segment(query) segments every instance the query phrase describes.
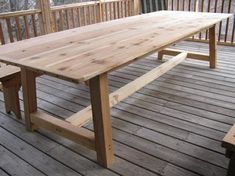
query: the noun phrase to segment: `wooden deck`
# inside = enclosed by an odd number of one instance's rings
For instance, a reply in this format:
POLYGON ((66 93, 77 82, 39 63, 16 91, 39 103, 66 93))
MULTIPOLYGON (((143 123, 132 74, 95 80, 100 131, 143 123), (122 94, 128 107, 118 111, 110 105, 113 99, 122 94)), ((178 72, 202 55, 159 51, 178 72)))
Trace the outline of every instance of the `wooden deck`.
MULTIPOLYGON (((220 147, 222 138, 235 121, 235 48, 220 46, 218 51, 219 59, 218 69, 210 70, 206 62, 191 60, 186 61, 131 96, 121 103, 112 108, 113 134, 115 157, 115 161, 111 169, 104 169, 96 164, 95 153, 68 140, 54 135, 45 131, 41 131, 33 133, 26 132, 22 122, 15 120, 14 116, 5 114, 2 92, 0 97, 0 175, 25 175, 35 176, 48 175, 62 175, 71 176, 75 175, 106 176, 122 175, 129 176, 161 175, 166 176, 225 176, 228 163, 228 159, 224 157, 224 149, 220 147)), ((69 116, 90 104, 88 89, 84 84, 77 85, 46 76, 38 78, 38 104, 40 110, 62 118, 69 116)), ((110 90, 113 91, 160 64, 155 55, 134 63, 129 66, 110 74, 110 90)), ((183 42, 175 46, 176 48, 194 51, 207 52, 207 44, 183 42)), ((87 124, 87 128, 92 129, 92 124, 87 124)))

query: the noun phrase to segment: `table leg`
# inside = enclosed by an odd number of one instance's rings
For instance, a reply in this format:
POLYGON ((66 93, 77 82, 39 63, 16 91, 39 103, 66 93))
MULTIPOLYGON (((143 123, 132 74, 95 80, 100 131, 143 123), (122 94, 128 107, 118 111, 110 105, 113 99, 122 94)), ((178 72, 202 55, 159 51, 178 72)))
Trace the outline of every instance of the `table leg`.
POLYGON ((93 119, 94 128, 95 136, 95 147, 97 154, 97 160, 99 164, 105 167, 109 167, 112 164, 114 156, 113 154, 112 137, 112 127, 110 115, 109 96, 108 85, 108 81, 107 74, 105 73, 90 80, 90 86, 91 100, 93 119))
POLYGON ((162 61, 163 59, 163 53, 164 52, 160 51, 158 53, 158 60, 162 61))
POLYGON ((230 160, 228 171, 227 174, 227 176, 234 176, 235 174, 235 155, 233 152, 230 160))
POLYGON ((209 29, 209 50, 210 64, 210 68, 216 68, 217 56, 217 46, 216 31, 216 25, 215 25, 209 29))
POLYGON ((33 112, 37 111, 37 106, 36 89, 36 73, 27 69, 23 68, 21 70, 21 76, 23 92, 24 105, 25 121, 26 129, 30 131, 32 131, 33 130, 32 125, 30 118, 30 114, 33 112))

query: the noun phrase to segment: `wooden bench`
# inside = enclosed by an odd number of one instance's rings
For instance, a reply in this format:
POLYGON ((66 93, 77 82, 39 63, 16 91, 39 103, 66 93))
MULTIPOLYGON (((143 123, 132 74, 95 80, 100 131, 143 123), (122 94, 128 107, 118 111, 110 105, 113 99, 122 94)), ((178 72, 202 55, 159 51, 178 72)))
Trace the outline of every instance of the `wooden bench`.
POLYGON ((230 158, 229 168, 228 169, 227 176, 235 176, 235 123, 232 128, 229 131, 224 138, 222 142, 222 147, 226 148, 226 157, 230 158))
POLYGON ((5 107, 7 113, 14 112, 14 113, 18 119, 21 119, 20 107, 19 100, 19 92, 21 85, 21 79, 20 72, 20 68, 13 66, 5 65, 0 68, 0 81, 2 85, 2 90, 4 95, 5 107))

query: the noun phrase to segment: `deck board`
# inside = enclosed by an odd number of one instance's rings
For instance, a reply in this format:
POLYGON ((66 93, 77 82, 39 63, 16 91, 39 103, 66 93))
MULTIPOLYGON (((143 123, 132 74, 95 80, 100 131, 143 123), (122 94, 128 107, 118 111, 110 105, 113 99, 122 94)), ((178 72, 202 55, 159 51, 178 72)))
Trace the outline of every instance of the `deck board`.
MULTIPOLYGON (((62 138, 43 130, 33 133, 26 132, 21 121, 16 120, 13 115, 4 114, 3 94, 0 92, 0 129, 1 135, 0 139, 1 151, 15 170, 9 170, 9 165, 0 164, 0 173, 12 175, 23 175, 21 171, 27 173, 31 169, 35 170, 35 175, 66 175, 110 175, 152 175, 175 176, 225 176, 228 163, 228 159, 224 157, 224 149, 220 147, 220 142, 227 131, 235 121, 234 115, 235 111, 235 73, 234 68, 235 48, 220 46, 218 50, 219 61, 218 69, 212 70, 208 69, 208 63, 192 60, 187 60, 117 105, 113 107, 111 111, 113 126, 113 133, 115 157, 114 165, 109 169, 104 169, 95 163, 95 153, 66 139, 62 138), (24 155, 25 151, 33 153, 31 157, 24 155), (19 168, 21 172, 16 172, 19 168), (42 162, 40 159, 45 158, 42 162)), ((37 79, 38 95, 38 104, 40 111, 45 111, 60 118, 65 118, 80 110, 90 104, 89 89, 84 85, 78 85, 47 76, 43 76, 37 79)), ((150 70, 161 62, 151 55, 148 59, 138 61, 109 75, 110 87, 111 92, 150 70)), ((207 44, 183 42, 173 47, 181 49, 189 49, 193 51, 207 52, 207 44)), ((93 129, 92 124, 88 123, 85 128, 93 129)), ((20 92, 21 106, 22 104, 22 96, 20 92)))

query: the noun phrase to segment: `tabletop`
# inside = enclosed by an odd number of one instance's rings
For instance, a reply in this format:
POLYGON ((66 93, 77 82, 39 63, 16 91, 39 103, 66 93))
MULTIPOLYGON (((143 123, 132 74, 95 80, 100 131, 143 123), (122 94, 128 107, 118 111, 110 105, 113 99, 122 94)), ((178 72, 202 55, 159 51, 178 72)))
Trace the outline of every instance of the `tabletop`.
POLYGON ((189 37, 201 31, 210 27, 224 19, 229 18, 231 14, 208 13, 192 12, 168 11, 157 12, 129 17, 101 23, 86 26, 46 35, 6 45, 0 46, 0 61, 10 64, 27 68, 45 74, 54 76, 77 83, 85 81, 103 73, 113 70, 149 53, 158 51, 174 43, 189 37))

